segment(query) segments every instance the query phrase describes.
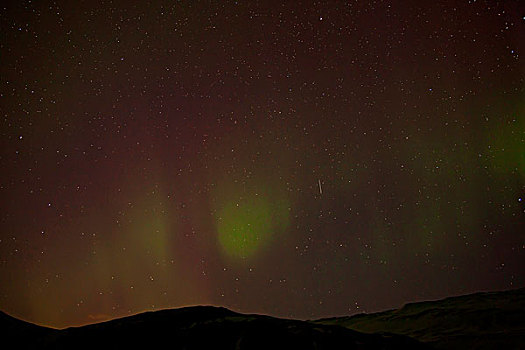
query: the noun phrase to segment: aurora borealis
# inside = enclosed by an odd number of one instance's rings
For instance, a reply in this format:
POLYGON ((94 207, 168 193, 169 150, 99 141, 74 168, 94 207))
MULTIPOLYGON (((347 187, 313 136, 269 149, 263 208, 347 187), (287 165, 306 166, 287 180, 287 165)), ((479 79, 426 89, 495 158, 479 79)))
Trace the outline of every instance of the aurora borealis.
POLYGON ((236 311, 304 319, 378 311, 412 302, 486 290, 501 290, 525 286, 525 98, 524 94, 525 8, 521 1, 213 1, 25 1, 4 1, 0 7, 0 104, 2 113, 0 159, 0 309, 24 320, 55 327, 85 324, 150 310, 201 304, 224 306, 236 311))

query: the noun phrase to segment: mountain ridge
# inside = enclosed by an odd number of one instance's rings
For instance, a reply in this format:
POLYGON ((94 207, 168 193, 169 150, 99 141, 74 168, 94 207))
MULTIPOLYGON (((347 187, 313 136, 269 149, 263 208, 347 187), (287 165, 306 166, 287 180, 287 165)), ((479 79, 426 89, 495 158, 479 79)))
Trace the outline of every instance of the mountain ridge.
POLYGON ((519 348, 518 344, 525 344, 525 287, 511 290, 496 292, 481 292, 465 295, 450 297, 433 301, 425 301, 406 304, 400 308, 376 313, 318 319, 313 323, 338 325, 366 333, 376 333, 387 332, 411 337, 439 349, 448 349, 469 347, 479 349, 490 349, 503 345, 509 348, 519 348))
POLYGON ((430 301, 409 303, 400 308, 376 313, 308 320, 285 319, 264 315, 239 313, 223 307, 204 305, 144 312, 124 317, 86 325, 57 329, 36 325, 16 318, 0 311, 0 328, 5 334, 4 338, 26 349, 81 349, 123 347, 162 347, 167 341, 174 349, 200 349, 212 347, 222 349, 287 349, 291 348, 312 349, 332 349, 343 343, 350 349, 461 349, 467 347, 473 349, 490 349, 503 346, 509 349, 519 348, 525 341, 525 288, 499 292, 482 292, 430 301))

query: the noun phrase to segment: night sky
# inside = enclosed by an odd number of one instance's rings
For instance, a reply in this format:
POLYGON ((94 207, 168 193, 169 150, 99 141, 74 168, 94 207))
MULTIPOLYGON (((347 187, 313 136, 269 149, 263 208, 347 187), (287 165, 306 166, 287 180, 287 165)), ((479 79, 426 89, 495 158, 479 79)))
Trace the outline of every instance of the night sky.
POLYGON ((525 286, 525 7, 522 1, 214 1, 25 1, 3 1, 0 7, 0 309, 25 320, 54 327, 79 325, 151 310, 201 304, 224 306, 236 311, 305 319, 393 309, 409 302, 489 290, 513 289, 525 286))

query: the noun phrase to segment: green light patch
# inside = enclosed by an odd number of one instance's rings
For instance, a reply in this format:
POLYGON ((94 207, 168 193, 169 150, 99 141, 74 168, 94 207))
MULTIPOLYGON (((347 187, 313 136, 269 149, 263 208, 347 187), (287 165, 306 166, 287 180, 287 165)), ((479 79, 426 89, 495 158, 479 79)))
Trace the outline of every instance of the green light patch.
POLYGON ((219 244, 222 251, 226 256, 235 260, 243 260, 252 258, 272 241, 277 232, 284 230, 287 225, 288 219, 288 211, 286 207, 285 202, 277 200, 271 200, 267 197, 260 195, 253 195, 249 198, 243 198, 236 202, 232 201, 225 204, 218 212, 216 224, 219 244))

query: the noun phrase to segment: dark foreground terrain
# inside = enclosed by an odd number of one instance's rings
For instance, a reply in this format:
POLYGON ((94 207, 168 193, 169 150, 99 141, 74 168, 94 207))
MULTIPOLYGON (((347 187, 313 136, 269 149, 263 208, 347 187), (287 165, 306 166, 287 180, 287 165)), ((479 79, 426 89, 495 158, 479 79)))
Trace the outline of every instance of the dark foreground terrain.
POLYGON ((307 321, 288 320, 259 315, 243 315, 223 308, 204 306, 149 312, 96 324, 59 330, 37 326, 0 313, 0 327, 3 340, 18 349, 107 349, 111 348, 192 349, 428 349, 436 348, 447 349, 515 349, 524 348, 525 342, 525 289, 504 292, 492 293, 481 293, 437 301, 409 304, 400 309, 375 314, 307 321))
POLYGON ((405 335, 429 345, 436 349, 525 349, 525 288, 501 292, 479 293, 433 301, 408 304, 400 309, 371 314, 362 314, 349 317, 342 317, 318 320, 314 323, 326 325, 338 325, 366 333, 386 332, 401 335, 405 335))
POLYGON ((339 348, 342 343, 345 349, 426 349, 424 345, 406 336, 385 336, 360 333, 340 326, 328 325, 318 325, 304 321, 286 320, 258 315, 247 315, 239 314, 223 308, 204 306, 149 312, 101 323, 81 327, 56 330, 36 326, 2 315, 2 328, 7 329, 6 335, 20 348, 57 349, 240 349, 332 349, 339 348))

